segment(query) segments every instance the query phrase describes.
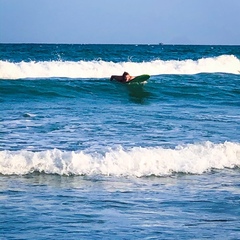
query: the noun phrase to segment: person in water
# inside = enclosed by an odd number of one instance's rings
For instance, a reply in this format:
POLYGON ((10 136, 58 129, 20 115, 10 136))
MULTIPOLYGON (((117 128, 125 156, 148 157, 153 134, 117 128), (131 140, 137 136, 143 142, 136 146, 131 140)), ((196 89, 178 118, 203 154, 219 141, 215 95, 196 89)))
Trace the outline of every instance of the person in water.
POLYGON ((110 79, 111 81, 114 80, 125 83, 130 81, 134 79, 135 78, 128 73, 129 72, 124 72, 122 76, 114 75, 112 75, 110 79))

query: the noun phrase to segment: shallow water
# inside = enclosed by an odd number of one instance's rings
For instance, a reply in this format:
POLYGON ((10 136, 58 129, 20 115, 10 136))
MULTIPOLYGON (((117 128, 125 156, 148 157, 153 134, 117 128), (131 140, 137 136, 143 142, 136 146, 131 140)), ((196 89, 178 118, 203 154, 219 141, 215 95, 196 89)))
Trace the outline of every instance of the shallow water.
POLYGON ((121 178, 96 176, 92 178, 87 176, 83 177, 79 176, 68 177, 42 174, 36 174, 22 177, 16 176, 1 177, 1 204, 2 236, 8 239, 31 239, 37 235, 37 239, 52 238, 57 237, 61 239, 67 238, 74 239, 80 237, 90 239, 117 239, 130 238, 134 239, 143 238, 186 239, 196 239, 209 238, 218 239, 224 237, 224 239, 238 239, 240 226, 239 217, 240 212, 239 197, 239 170, 225 170, 200 175, 191 175, 179 174, 163 178, 156 177, 140 178, 121 178))

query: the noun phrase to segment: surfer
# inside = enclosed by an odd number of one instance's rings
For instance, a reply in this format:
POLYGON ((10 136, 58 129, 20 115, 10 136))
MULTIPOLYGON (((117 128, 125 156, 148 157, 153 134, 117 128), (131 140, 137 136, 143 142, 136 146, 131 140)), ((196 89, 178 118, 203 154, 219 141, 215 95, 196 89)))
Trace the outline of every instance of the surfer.
POLYGON ((129 72, 124 72, 122 76, 114 75, 112 75, 110 79, 111 81, 114 80, 121 82, 125 83, 123 82, 128 82, 134 79, 135 78, 128 73, 129 72))

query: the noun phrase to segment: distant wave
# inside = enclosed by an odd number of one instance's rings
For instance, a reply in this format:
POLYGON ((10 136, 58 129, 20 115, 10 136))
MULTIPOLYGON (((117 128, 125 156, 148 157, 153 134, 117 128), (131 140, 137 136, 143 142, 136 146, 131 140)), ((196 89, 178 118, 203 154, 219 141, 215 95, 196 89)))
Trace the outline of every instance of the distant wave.
POLYGON ((182 146, 178 146, 174 149, 166 149, 161 147, 151 148, 146 148, 136 147, 129 150, 125 150, 121 148, 109 151, 104 154, 88 154, 81 151, 77 152, 63 151, 56 149, 38 152, 34 152, 25 150, 17 151, 0 151, 0 173, 6 175, 18 174, 21 175, 30 174, 35 172, 48 174, 71 175, 103 175, 126 176, 134 176, 139 177, 155 175, 156 176, 168 176, 174 173, 201 174, 212 169, 218 169, 240 167, 240 143, 227 142, 220 144, 216 144, 209 142, 201 144, 193 144, 182 146))
POLYGON ((72 61, 41 61, 37 62, 33 61, 27 62, 16 62, 0 61, 0 79, 10 79, 33 78, 47 78, 56 77, 79 78, 107 78, 113 74, 122 74, 122 72, 127 71, 134 75, 139 75, 145 73, 152 75, 167 74, 186 74, 209 73, 219 72, 236 74, 240 74, 240 61, 235 55, 222 55, 218 57, 204 58, 197 60, 184 60, 180 61, 174 60, 162 61, 164 60, 158 60, 147 62, 118 62, 118 63, 102 61, 80 61, 76 62, 72 61))

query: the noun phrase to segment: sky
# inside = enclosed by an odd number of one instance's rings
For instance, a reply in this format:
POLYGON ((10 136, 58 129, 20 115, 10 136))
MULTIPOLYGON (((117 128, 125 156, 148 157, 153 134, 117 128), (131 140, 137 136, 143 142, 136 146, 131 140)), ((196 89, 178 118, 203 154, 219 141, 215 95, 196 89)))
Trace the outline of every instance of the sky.
POLYGON ((0 0, 0 43, 53 43, 84 44, 191 44, 240 45, 240 0, 0 0))

